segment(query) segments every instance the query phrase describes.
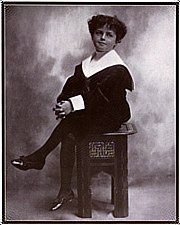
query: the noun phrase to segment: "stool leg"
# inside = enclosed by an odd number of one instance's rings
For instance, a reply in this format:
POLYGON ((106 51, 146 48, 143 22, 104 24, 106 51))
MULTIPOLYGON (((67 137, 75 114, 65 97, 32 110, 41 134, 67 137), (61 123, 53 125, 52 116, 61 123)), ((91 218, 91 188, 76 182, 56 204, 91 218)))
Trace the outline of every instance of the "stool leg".
POLYGON ((90 167, 88 157, 86 153, 85 155, 85 151, 89 149, 85 148, 83 150, 82 146, 78 146, 79 149, 77 151, 77 184, 78 202, 78 215, 83 218, 88 218, 92 217, 91 208, 91 195, 89 187, 90 183, 90 167))
POLYGON ((118 143, 118 150, 116 145, 115 154, 116 154, 115 159, 115 175, 114 194, 114 217, 127 217, 128 215, 128 184, 127 179, 128 173, 127 162, 128 164, 127 155, 127 136, 120 136, 117 141, 118 143))
POLYGON ((114 178, 115 177, 111 176, 111 204, 114 204, 114 178))

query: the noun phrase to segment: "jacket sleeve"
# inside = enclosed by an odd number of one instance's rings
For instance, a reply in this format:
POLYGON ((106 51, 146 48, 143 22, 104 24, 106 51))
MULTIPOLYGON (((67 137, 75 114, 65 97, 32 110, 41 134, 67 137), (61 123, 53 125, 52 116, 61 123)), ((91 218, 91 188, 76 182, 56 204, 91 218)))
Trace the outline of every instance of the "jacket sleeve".
POLYGON ((75 83, 76 81, 74 77, 75 76, 70 76, 67 80, 63 88, 61 93, 60 94, 57 98, 57 103, 63 100, 68 100, 68 98, 72 97, 75 90, 74 90, 76 85, 75 83))
POLYGON ((65 84, 64 85, 62 90, 60 94, 57 98, 57 102, 59 102, 63 100, 68 100, 68 99, 77 95, 81 94, 81 93, 83 89, 83 84, 81 76, 80 77, 78 71, 80 67, 80 65, 76 66, 75 69, 74 74, 69 77, 68 78, 65 84))

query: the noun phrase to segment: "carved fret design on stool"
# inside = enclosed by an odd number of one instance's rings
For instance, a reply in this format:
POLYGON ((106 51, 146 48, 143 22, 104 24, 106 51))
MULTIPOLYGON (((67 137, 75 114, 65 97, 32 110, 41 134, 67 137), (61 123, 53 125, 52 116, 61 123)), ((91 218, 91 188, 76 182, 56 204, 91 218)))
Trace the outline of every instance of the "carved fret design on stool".
POLYGON ((92 158, 114 158, 115 154, 115 143, 113 141, 109 142, 99 141, 97 142, 89 142, 89 157, 92 158))

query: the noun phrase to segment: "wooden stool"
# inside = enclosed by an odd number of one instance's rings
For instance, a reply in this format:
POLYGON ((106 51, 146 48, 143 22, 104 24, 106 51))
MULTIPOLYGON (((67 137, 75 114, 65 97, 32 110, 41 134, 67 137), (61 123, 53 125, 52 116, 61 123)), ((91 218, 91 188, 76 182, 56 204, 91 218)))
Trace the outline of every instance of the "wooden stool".
POLYGON ((91 135, 89 136, 76 146, 77 166, 77 182, 78 204, 78 215, 83 218, 88 218, 92 217, 91 206, 91 192, 90 188, 91 176, 91 171, 93 167, 105 168, 108 173, 112 175, 112 184, 111 188, 112 192, 112 197, 111 201, 114 205, 114 217, 128 217, 128 146, 127 144, 128 136, 137 132, 135 127, 132 123, 127 123, 123 124, 119 130, 115 132, 98 135, 91 135))

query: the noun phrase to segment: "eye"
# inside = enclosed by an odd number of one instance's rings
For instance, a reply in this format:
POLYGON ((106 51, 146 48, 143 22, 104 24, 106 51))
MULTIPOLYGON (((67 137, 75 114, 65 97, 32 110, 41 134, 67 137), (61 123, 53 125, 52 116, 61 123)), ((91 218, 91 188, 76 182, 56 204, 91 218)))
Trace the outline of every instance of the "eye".
POLYGON ((96 30, 95 33, 97 35, 102 35, 103 32, 100 30, 96 30))
POLYGON ((107 34, 108 37, 114 37, 114 34, 109 32, 107 34))

